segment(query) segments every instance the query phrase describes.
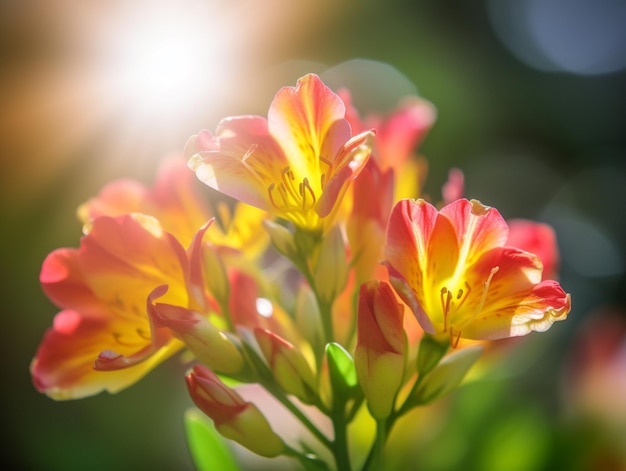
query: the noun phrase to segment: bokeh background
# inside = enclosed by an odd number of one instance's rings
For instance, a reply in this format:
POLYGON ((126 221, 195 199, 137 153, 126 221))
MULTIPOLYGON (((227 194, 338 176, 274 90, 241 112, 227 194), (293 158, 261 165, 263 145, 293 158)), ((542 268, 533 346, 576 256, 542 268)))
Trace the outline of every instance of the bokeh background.
POLYGON ((484 380, 465 386, 421 427, 428 433, 405 434, 413 454, 396 457, 398 469, 441 470, 626 470, 626 288, 624 271, 626 243, 626 3, 618 0, 280 0, 128 1, 86 2, 66 0, 1 1, 0 6, 0 237, 2 338, 1 353, 2 469, 51 470, 192 470, 181 415, 192 404, 186 395, 180 362, 174 358, 136 385, 118 394, 57 403, 33 390, 27 367, 56 310, 39 289, 38 272, 45 255, 59 246, 77 246, 81 231, 74 209, 112 179, 130 176, 150 184, 160 161, 181 151, 188 136, 203 128, 212 129, 223 116, 246 113, 265 114, 274 92, 308 72, 319 72, 333 88, 349 85, 360 111, 388 111, 403 94, 417 93, 437 106, 437 121, 420 149, 430 163, 425 192, 437 199, 450 167, 464 170, 467 195, 499 208, 506 218, 523 217, 551 223, 557 232, 562 257, 560 281, 573 298, 571 317, 544 334, 528 336, 505 362, 484 380))

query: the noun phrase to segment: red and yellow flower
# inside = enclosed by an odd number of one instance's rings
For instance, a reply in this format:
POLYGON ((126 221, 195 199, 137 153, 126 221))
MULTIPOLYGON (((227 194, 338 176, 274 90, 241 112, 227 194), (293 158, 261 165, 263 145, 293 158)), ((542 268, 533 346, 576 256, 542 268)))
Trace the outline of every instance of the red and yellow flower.
POLYGON ((508 237, 508 226, 497 210, 483 205, 479 201, 462 199, 444 207, 439 211, 425 200, 401 200, 393 209, 388 223, 385 257, 392 284, 402 299, 407 303, 426 332, 449 335, 454 346, 460 338, 487 340, 524 335, 532 331, 545 331, 556 321, 565 319, 570 309, 570 297, 555 280, 542 280, 542 263, 536 255, 505 245, 508 237))
POLYGON ((187 282, 188 263, 184 249, 177 240, 163 230, 155 219, 139 214, 114 217, 99 217, 94 220, 90 232, 82 239, 79 249, 67 248, 55 250, 44 260, 39 279, 47 296, 63 310, 56 315, 52 328, 47 331, 31 365, 32 378, 37 389, 56 399, 69 399, 89 396, 104 390, 116 392, 134 383, 159 363, 181 348, 182 344, 166 329, 157 329, 150 322, 146 312, 149 295, 156 286, 169 285, 169 292, 163 297, 168 303, 184 306, 197 306, 199 301, 190 297, 187 282))
POLYGON ((276 95, 270 107, 267 118, 256 116, 241 116, 224 119, 219 123, 215 134, 204 131, 188 140, 185 152, 189 159, 189 164, 199 179, 210 187, 238 200, 268 211, 274 215, 292 222, 299 228, 316 232, 329 229, 340 202, 349 185, 359 174, 368 161, 373 133, 369 130, 353 137, 343 101, 334 93, 313 73, 299 79, 295 87, 283 87, 276 95))

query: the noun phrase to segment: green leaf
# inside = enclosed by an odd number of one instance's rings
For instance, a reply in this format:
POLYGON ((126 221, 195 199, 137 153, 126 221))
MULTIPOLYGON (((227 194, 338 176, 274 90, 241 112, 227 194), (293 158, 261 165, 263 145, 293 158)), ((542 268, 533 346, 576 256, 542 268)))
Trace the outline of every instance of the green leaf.
POLYGON ((334 392, 337 392, 344 401, 350 398, 355 390, 358 384, 356 369, 352 357, 340 344, 332 342, 326 345, 326 353, 328 361, 330 378, 332 386, 334 392))
POLYGON ((214 428, 212 422, 197 409, 191 408, 186 411, 184 417, 187 442, 197 471, 241 471, 234 459, 225 441, 214 428))

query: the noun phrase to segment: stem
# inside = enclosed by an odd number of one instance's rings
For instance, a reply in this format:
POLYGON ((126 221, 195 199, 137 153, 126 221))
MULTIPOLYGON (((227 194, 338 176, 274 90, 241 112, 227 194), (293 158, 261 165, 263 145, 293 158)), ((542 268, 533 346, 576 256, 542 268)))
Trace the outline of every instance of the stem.
POLYGON ((333 444, 310 420, 288 397, 274 381, 271 371, 266 367, 264 362, 258 355, 254 348, 245 345, 245 351, 249 356, 251 363, 256 366, 259 375, 258 382, 297 418, 322 444, 330 450, 333 448, 333 444))
POLYGON ((346 423, 342 414, 333 414, 332 420, 334 431, 334 439, 332 449, 336 464, 337 470, 342 471, 351 471, 350 457, 348 452, 346 423))
POLYGON ((323 445, 332 450, 334 448, 334 444, 322 433, 298 407, 292 403, 286 395, 285 395, 277 388, 265 385, 266 389, 297 418, 323 445))
POLYGON ((385 419, 377 420, 377 433, 376 438, 370 449, 366 460, 362 468, 362 471, 382 469, 382 455, 385 443, 393 426, 398 418, 405 414, 405 413, 416 405, 410 400, 413 395, 422 382, 422 376, 418 376, 406 400, 398 410, 392 412, 390 416, 385 419))
POLYGON ((381 467, 382 461, 382 456, 385 443, 397 416, 398 415, 393 414, 386 419, 381 419, 377 420, 377 432, 375 440, 362 467, 362 471, 372 470, 377 471, 383 467, 381 467))
POLYGON ((373 450, 374 450, 373 465, 375 469, 383 469, 383 453, 385 444, 387 437, 387 425, 386 420, 382 419, 377 419, 377 432, 373 450))
POLYGON ((326 340, 325 344, 334 341, 334 331, 332 321, 332 304, 328 304, 322 303, 321 299, 317 292, 317 289, 313 289, 317 300, 323 327, 324 333, 326 340))

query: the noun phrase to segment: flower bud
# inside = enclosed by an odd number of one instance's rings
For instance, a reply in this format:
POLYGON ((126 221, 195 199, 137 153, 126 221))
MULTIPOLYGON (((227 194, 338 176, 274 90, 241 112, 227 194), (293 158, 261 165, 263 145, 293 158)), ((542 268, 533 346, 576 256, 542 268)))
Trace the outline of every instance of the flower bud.
POLYGON ((314 273, 316 287, 320 298, 325 304, 331 304, 339 293, 342 291, 346 284, 348 276, 348 264, 346 254, 346 250, 343 235, 339 226, 334 226, 322 240, 314 273))
POLYGON ((277 383, 286 393, 294 395, 305 403, 310 404, 314 403, 317 396, 315 375, 303 354, 290 343, 268 330, 257 328, 254 333, 257 342, 264 356, 267 361, 277 383))
POLYGON ((264 220, 262 224, 269 235, 271 242, 278 252, 293 261, 299 257, 299 252, 295 242, 293 234, 286 227, 271 220, 264 220))
POLYGON ((397 302, 392 290, 388 284, 380 281, 370 281, 361 286, 359 296, 357 318, 357 344, 355 352, 355 364, 358 377, 366 398, 371 415, 377 419, 383 419, 389 416, 392 411, 394 400, 403 380, 406 358, 407 342, 403 327, 403 307, 397 302))
POLYGON ((213 420, 216 430, 224 437, 235 441, 256 454, 267 457, 274 457, 282 454, 285 449, 285 445, 279 436, 273 431, 266 418, 253 403, 244 401, 238 393, 224 384, 210 369, 196 365, 186 379, 189 393, 193 401, 207 416, 213 420))
POLYGON ((482 346, 474 346, 465 348, 458 350, 443 358, 439 363, 425 378, 421 385, 410 400, 415 402, 415 404, 425 404, 444 396, 450 393, 460 385, 464 377, 480 356, 483 350, 482 346))
POLYGON ((241 372, 245 365, 244 359, 233 338, 216 328, 207 318, 196 312, 182 307, 160 303, 148 303, 148 309, 151 320, 155 327, 168 327, 202 363, 215 370, 227 374, 235 374, 241 372))

